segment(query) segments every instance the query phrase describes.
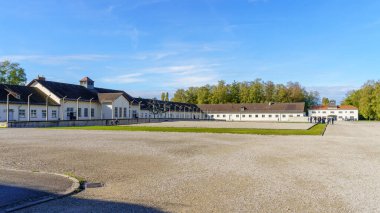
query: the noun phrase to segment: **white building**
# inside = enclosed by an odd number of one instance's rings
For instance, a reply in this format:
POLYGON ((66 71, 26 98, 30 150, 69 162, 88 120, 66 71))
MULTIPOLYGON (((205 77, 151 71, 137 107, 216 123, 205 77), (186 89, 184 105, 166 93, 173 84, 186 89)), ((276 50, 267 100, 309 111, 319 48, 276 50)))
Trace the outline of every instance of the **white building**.
POLYGON ((123 91, 110 89, 98 88, 94 86, 94 81, 87 77, 81 79, 79 85, 48 81, 44 77, 40 77, 32 81, 26 86, 19 86, 0 84, 0 121, 38 121, 61 120, 82 120, 105 119, 155 118, 167 118, 190 119, 200 118, 201 113, 196 105, 192 104, 159 101, 150 99, 135 98, 123 91))
POLYGON ((335 101, 331 101, 329 105, 327 106, 314 106, 309 109, 308 112, 309 117, 322 118, 334 118, 335 120, 339 120, 341 121, 346 120, 355 121, 359 119, 359 113, 358 108, 348 105, 344 105, 338 106, 335 101))
POLYGON ((305 103, 252 103, 250 104, 202 104, 198 106, 203 112, 206 119, 220 120, 233 121, 275 121, 279 122, 296 121, 306 121, 305 112, 305 103))

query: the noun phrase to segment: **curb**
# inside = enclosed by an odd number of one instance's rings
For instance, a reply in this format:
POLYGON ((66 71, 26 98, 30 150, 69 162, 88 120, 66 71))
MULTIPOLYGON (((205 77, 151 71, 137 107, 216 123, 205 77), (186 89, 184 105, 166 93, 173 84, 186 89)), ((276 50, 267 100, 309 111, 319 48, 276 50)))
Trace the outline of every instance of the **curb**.
MULTIPOLYGON (((21 202, 14 204, 7 208, 7 206, 3 211, 7 213, 7 212, 11 212, 19 210, 39 204, 50 201, 58 199, 72 195, 77 193, 83 190, 80 183, 76 178, 66 175, 63 174, 37 171, 36 172, 27 170, 10 169, 6 168, 0 168, 0 169, 8 171, 22 172, 35 173, 53 175, 63 177, 69 179, 72 183, 71 187, 66 190, 66 191, 58 193, 57 195, 41 197, 36 200, 30 201, 21 202)), ((2 212, 1 209, 0 212, 2 212)))

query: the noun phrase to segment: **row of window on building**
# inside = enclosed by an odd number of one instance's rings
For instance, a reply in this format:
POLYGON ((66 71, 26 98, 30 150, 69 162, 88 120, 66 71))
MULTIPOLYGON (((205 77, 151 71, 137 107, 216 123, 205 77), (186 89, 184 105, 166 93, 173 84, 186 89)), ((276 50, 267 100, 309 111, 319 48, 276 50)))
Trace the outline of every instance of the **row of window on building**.
MULTIPOLYGON (((352 111, 349 111, 350 114, 354 114, 356 112, 352 111)), ((312 111, 312 114, 316 114, 317 112, 316 111, 312 111)), ((323 114, 326 114, 328 112, 326 111, 322 111, 323 114)), ((335 111, 330 111, 331 114, 335 114, 335 111)), ((343 111, 338 111, 339 114, 343 114, 343 111)), ((321 113, 321 111, 318 111, 318 113, 321 113)), ((345 111, 345 113, 348 113, 348 111, 345 111)))
MULTIPOLYGON (((26 110, 24 109, 19 109, 19 118, 26 118, 26 110)), ((37 118, 37 110, 35 109, 31 109, 30 112, 30 117, 33 118, 37 118)), ((52 110, 51 112, 52 114, 51 113, 51 118, 57 118, 57 110, 52 110)), ((47 114, 47 111, 45 110, 41 110, 41 116, 42 118, 46 118, 47 114)))
MULTIPOLYGON (((89 108, 78 108, 78 117, 89 117, 89 108), (82 109, 83 111, 83 116, 82 115, 82 109)), ((75 115, 74 108, 70 107, 68 109, 67 107, 66 113, 67 111, 67 116, 70 117, 71 115, 75 115)), ((95 115, 95 109, 93 108, 91 108, 91 117, 94 117, 95 115)))
MULTIPOLYGON (((281 116, 277 114, 273 115, 269 114, 270 115, 262 114, 261 115, 261 116, 257 114, 255 115, 250 114, 248 115, 243 115, 245 114, 241 115, 242 118, 247 118, 245 117, 253 118, 253 117, 257 118, 261 117, 262 118, 267 118, 265 117, 271 118, 276 117, 274 118, 278 118, 281 116)), ((226 118, 226 116, 224 113, 223 115, 217 114, 216 116, 212 115, 211 114, 211 118, 219 118, 221 117, 226 118)), ((282 118, 286 118, 288 116, 284 114, 281 115, 282 118)), ((235 118, 240 118, 240 115, 236 113, 235 118)), ((294 117, 294 115, 289 115, 289 117, 294 117)), ((296 115, 296 117, 301 117, 301 115, 296 115)))

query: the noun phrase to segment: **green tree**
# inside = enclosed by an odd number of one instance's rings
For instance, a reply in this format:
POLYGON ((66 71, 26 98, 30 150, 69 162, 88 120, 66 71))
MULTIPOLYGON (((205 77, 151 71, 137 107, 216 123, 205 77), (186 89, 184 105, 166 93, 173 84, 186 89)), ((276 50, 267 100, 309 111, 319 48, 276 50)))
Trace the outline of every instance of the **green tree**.
POLYGON ((249 103, 261 103, 265 101, 264 88, 263 84, 261 81, 261 79, 256 79, 255 81, 251 83, 249 90, 249 100, 248 98, 249 103))
POLYGON ((220 104, 229 102, 228 101, 228 88, 225 82, 226 81, 219 81, 217 86, 212 88, 212 96, 211 103, 216 104, 220 104))
POLYGON ((20 67, 18 63, 11 63, 10 61, 4 60, 6 61, 0 62, 0 83, 15 85, 23 85, 25 84, 27 80, 26 75, 24 69, 20 67))
POLYGON ((264 84, 265 101, 266 102, 274 102, 275 100, 275 93, 276 88, 275 84, 271 81, 269 81, 264 84))
POLYGON ((229 95, 228 102, 231 103, 240 103, 240 83, 239 83, 235 81, 230 85, 228 86, 229 88, 229 95))
POLYGON ((161 101, 165 101, 165 92, 162 92, 161 95, 161 101))
POLYGON ((330 100, 328 98, 324 97, 322 99, 322 105, 324 106, 328 106, 330 102, 330 100))
POLYGON ((203 86, 198 89, 197 98, 197 104, 209 104, 210 102, 210 86, 208 85, 204 86, 203 86))
POLYGON ((172 101, 177 102, 181 102, 186 103, 187 101, 186 93, 184 89, 178 89, 175 93, 172 99, 172 101))

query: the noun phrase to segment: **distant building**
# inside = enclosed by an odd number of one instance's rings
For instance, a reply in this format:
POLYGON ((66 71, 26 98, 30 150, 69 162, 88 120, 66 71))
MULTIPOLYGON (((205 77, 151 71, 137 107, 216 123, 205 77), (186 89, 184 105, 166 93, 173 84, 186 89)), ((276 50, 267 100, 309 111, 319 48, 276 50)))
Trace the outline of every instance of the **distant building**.
POLYGON ((336 120, 350 120, 355 121, 359 119, 359 113, 358 108, 348 105, 340 105, 342 106, 337 105, 335 101, 330 101, 329 105, 327 106, 314 106, 309 109, 308 112, 309 117, 333 118, 336 120))
POLYGON ((204 104, 196 105, 206 114, 207 118, 216 120, 237 121, 279 121, 277 122, 285 121, 306 121, 305 112, 305 102, 299 103, 259 103, 237 104, 204 104))

